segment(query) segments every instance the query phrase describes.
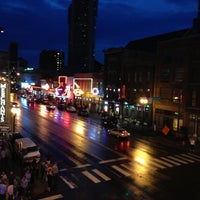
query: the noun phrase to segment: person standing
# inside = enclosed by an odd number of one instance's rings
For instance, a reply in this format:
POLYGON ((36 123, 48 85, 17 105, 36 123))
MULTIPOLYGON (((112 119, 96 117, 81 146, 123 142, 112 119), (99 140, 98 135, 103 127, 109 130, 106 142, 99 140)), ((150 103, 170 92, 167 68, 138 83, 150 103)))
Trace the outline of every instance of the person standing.
POLYGON ((189 137, 190 146, 190 150, 192 151, 196 150, 195 149, 196 138, 194 134, 191 134, 189 137))
POLYGON ((48 192, 51 192, 52 191, 53 183, 53 173, 52 166, 49 166, 47 170, 47 179, 48 189, 47 187, 48 192))
POLYGON ((6 198, 6 193, 7 187, 6 189, 6 185, 0 178, 0 200, 5 200, 6 198))
POLYGON ((57 188, 58 176, 59 176, 58 173, 59 175, 58 165, 56 161, 52 166, 53 178, 53 186, 55 190, 57 188))

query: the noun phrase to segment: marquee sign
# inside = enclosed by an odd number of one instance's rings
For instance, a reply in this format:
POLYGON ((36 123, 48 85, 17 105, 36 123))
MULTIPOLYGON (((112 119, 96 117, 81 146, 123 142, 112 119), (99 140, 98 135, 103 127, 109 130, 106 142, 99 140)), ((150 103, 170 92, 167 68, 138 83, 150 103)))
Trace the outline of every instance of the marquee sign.
POLYGON ((6 125, 7 124, 9 119, 10 105, 9 100, 10 102, 9 97, 9 90, 10 92, 9 85, 10 87, 9 82, 4 79, 0 79, 0 126, 6 125))

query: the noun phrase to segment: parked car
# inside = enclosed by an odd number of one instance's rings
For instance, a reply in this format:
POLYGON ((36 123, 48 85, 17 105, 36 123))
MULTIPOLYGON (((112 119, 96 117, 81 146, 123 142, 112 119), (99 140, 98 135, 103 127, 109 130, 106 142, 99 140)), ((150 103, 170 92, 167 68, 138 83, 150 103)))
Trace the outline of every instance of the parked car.
POLYGON ((48 110, 55 110, 56 106, 53 104, 47 104, 46 107, 48 110))
POLYGON ((130 136, 130 133, 123 128, 122 127, 110 129, 107 130, 108 134, 115 136, 118 138, 126 138, 130 136))
POLYGON ((78 115, 88 117, 89 115, 89 111, 87 109, 83 109, 78 111, 78 115))
POLYGON ((64 103, 58 103, 57 108, 60 110, 65 110, 66 108, 66 104, 64 103))
POLYGON ((10 106, 13 108, 19 108, 20 106, 21 105, 17 102, 10 102, 10 106))
POLYGON ((14 143, 14 150, 19 159, 25 164, 33 162, 33 160, 36 160, 36 162, 39 162, 40 160, 41 155, 38 147, 35 142, 33 142, 30 138, 26 137, 21 138, 17 139, 16 139, 14 143))
POLYGON ((73 106, 67 106, 66 109, 66 111, 73 113, 75 113, 77 111, 75 107, 73 106))

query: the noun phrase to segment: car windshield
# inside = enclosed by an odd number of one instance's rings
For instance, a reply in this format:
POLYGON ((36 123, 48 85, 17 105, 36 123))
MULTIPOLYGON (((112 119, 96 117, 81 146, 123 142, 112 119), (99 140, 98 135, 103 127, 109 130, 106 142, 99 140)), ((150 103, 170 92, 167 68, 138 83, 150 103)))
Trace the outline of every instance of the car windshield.
POLYGON ((30 153, 33 152, 38 151, 38 147, 36 146, 32 146, 34 147, 30 147, 26 149, 24 149, 25 154, 26 153, 30 153))

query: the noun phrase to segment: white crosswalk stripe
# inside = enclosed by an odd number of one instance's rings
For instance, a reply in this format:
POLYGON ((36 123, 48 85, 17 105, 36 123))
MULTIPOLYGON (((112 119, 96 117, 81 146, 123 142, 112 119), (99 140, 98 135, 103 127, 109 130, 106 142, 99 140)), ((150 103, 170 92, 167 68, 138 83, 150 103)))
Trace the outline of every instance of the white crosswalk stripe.
POLYGON ((166 167, 161 164, 155 162, 151 162, 151 165, 155 166, 156 168, 165 169, 166 167))
POLYGON ((175 155, 175 157, 182 159, 187 162, 194 163, 195 161, 184 157, 179 155, 175 155))
POLYGON ((101 181, 88 171, 86 170, 84 171, 82 171, 83 176, 84 175, 93 182, 96 183, 100 183, 101 181))
POLYGON ((165 157, 161 157, 161 159, 162 159, 177 166, 180 166, 181 164, 177 162, 165 157))
POLYGON ((63 181, 70 189, 74 189, 77 188, 77 185, 71 181, 62 176, 60 176, 60 177, 63 181))
POLYGON ((96 169, 91 170, 98 175, 98 176, 102 178, 106 181, 108 181, 112 179, 110 178, 106 175, 102 173, 102 172, 97 169, 96 169))
POLYGON ((191 159, 191 158, 196 161, 200 162, 200 159, 196 158, 197 157, 192 157, 192 155, 182 154, 180 155, 184 155, 182 156, 189 158, 191 159))
POLYGON ((119 172, 125 176, 130 176, 131 174, 126 171, 118 166, 116 165, 112 165, 112 168, 119 172))
POLYGON ((164 161, 159 159, 153 158, 153 161, 160 163, 160 164, 165 166, 168 167, 173 167, 173 165, 164 161))
POLYGON ((176 161, 181 163, 184 164, 188 164, 188 162, 182 160, 173 156, 166 156, 169 158, 176 161))
POLYGON ((192 156, 200 159, 200 156, 196 155, 197 154, 187 153, 192 156))
MULTIPOLYGON (((75 179, 71 172, 66 176, 60 176, 60 177, 63 181, 70 189, 77 189, 79 184, 82 184, 81 177, 82 175, 87 178, 85 180, 91 181, 91 183, 99 183, 112 180, 112 176, 117 176, 121 178, 126 177, 130 177, 128 176, 134 175, 134 171, 131 170, 134 169, 139 169, 137 168, 132 168, 136 166, 134 165, 139 165, 142 167, 155 170, 161 169, 165 169, 193 163, 198 162, 200 162, 200 156, 195 154, 189 153, 183 153, 181 154, 180 154, 168 156, 157 158, 151 157, 148 163, 144 162, 137 162, 137 160, 131 161, 133 162, 122 162, 123 159, 120 161, 123 163, 113 164, 109 165, 109 168, 110 172, 104 172, 103 168, 96 169, 98 168, 96 168, 85 170, 85 167, 91 167, 91 165, 82 165, 84 166, 84 170, 82 172, 81 168, 75 168, 74 166, 74 169, 79 170, 81 170, 79 175, 78 176, 78 171, 75 179)), ((59 172, 63 173, 67 171, 64 170, 59 172)), ((101 166, 104 164, 102 163, 99 165, 101 166)), ((108 164, 107 161, 106 164, 108 164)))

